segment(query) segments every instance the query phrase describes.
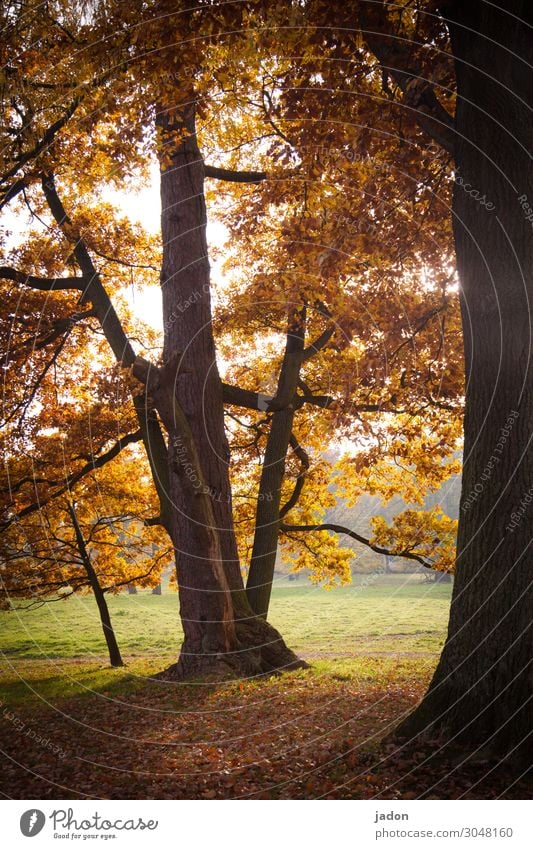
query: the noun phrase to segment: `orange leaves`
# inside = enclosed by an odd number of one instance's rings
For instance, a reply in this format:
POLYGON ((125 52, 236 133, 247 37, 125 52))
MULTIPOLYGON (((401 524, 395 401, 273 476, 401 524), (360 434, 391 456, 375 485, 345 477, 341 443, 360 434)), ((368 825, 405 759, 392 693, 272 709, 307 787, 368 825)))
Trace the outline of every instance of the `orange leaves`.
MULTIPOLYGON (((111 592, 123 589, 130 581, 149 588, 159 583, 162 570, 170 564, 173 554, 166 535, 159 526, 145 526, 144 520, 158 514, 158 506, 148 467, 134 447, 123 451, 118 458, 86 476, 73 488, 47 502, 47 497, 55 492, 68 473, 66 468, 54 467, 52 446, 45 445, 47 462, 38 475, 28 467, 28 492, 16 493, 35 500, 35 488, 39 488, 42 505, 40 511, 18 519, 0 537, 1 552, 5 565, 2 593, 4 597, 47 601, 78 591, 89 591, 89 582, 76 546, 74 529, 69 519, 68 504, 74 500, 79 523, 93 567, 103 588, 111 592), (44 473, 49 477, 50 483, 44 487, 44 473)), ((18 469, 19 480, 23 472, 18 469)))
MULTIPOLYGON (((179 132, 169 127, 157 136, 155 113, 172 120, 194 96, 199 117, 198 138, 205 161, 236 169, 266 170, 268 178, 257 185, 208 183, 208 220, 225 225, 224 265, 216 285, 215 329, 227 379, 266 397, 275 394, 289 311, 307 308, 306 346, 323 341, 302 363, 294 431, 312 458, 295 514, 302 521, 317 521, 341 493, 352 504, 363 492, 418 505, 456 469, 462 394, 462 365, 457 298, 445 282, 451 275, 451 234, 448 219, 450 177, 444 156, 420 152, 418 127, 398 115, 395 93, 356 33, 343 25, 339 9, 328 4, 205 4, 187 10, 172 3, 106 3, 85 20, 63 0, 57 0, 71 38, 50 18, 36 15, 28 31, 14 14, 9 53, 25 57, 26 72, 16 57, 6 96, 8 126, 2 161, 8 172, 22 151, 31 151, 53 121, 65 118, 65 124, 25 166, 30 185, 44 166, 55 173, 72 220, 71 240, 81 235, 112 298, 126 333, 156 361, 160 347, 159 336, 133 317, 124 293, 158 281, 161 261, 159 242, 123 216, 109 203, 109 187, 129 190, 147 177, 155 148, 179 144, 179 132), (335 495, 325 452, 347 446, 352 457, 339 470, 335 495), (327 399, 321 407, 302 403, 304 395, 327 399), (40 86, 29 86, 28 72, 40 86)), ((17 443, 49 477, 50 468, 70 470, 135 426, 129 394, 139 391, 128 374, 113 369, 98 324, 90 316, 74 321, 56 357, 31 347, 78 310, 77 295, 23 296, 19 307, 9 289, 15 336, 10 377, 18 371, 27 387, 22 392, 12 379, 11 410, 22 411, 26 430, 17 443)), ((229 427, 240 551, 246 556, 252 534, 259 472, 270 422, 267 414, 232 409, 229 427)), ((26 197, 44 225, 13 250, 13 261, 29 272, 62 276, 73 269, 72 245, 51 223, 39 191, 29 186, 26 197)), ((283 543, 298 568, 311 567, 318 580, 346 580, 348 555, 328 533, 315 539, 316 553, 298 536, 283 543)), ((435 24, 434 74, 443 82, 447 75, 443 36, 435 24)), ((282 499, 289 499, 301 470, 294 456, 288 455, 282 499)), ((396 24, 409 36, 415 20, 407 12, 396 24)), ((418 51, 424 68, 430 69, 424 51, 418 51)), ((26 483, 17 498, 30 498, 26 483)), ((358 5, 349 6, 356 22, 358 5)))

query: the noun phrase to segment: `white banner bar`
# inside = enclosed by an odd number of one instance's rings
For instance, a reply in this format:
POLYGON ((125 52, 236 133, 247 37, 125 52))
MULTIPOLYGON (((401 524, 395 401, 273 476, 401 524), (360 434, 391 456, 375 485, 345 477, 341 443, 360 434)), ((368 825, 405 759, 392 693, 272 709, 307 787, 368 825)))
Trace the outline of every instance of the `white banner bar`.
POLYGON ((533 845, 532 801, 366 801, 187 801, 133 800, 122 801, 10 800, 1 802, 2 824, 2 845, 8 849, 31 846, 37 849, 67 845, 115 846, 119 849, 154 846, 165 848, 183 845, 196 849, 287 849, 329 849, 334 846, 340 849, 356 849, 402 847, 407 849, 495 847, 499 849, 531 849, 533 845))

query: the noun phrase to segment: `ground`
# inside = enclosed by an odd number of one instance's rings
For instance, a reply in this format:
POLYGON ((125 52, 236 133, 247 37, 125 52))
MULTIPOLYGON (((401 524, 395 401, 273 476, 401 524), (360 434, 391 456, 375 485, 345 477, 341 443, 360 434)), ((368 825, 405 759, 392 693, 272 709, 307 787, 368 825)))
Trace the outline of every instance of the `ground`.
POLYGON ((149 677, 174 661, 179 641, 177 596, 124 595, 110 599, 114 624, 127 667, 112 671, 106 664, 95 606, 89 597, 57 603, 36 610, 1 613, 0 732, 3 752, 0 792, 12 798, 454 798, 531 797, 527 781, 485 762, 463 764, 459 756, 440 754, 437 740, 424 749, 399 749, 383 740, 420 698, 434 669, 444 637, 451 591, 450 586, 423 584, 418 577, 382 576, 364 588, 356 576, 353 586, 328 592, 305 583, 279 583, 274 592, 271 618, 291 646, 312 663, 310 669, 279 676, 220 684, 162 682, 149 677))

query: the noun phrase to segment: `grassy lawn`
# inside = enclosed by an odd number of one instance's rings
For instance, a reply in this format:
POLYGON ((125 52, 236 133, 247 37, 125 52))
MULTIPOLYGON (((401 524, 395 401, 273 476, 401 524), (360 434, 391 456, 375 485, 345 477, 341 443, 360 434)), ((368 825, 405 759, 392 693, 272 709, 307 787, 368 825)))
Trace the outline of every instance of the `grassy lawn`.
MULTIPOLYGON (((358 575, 351 586, 326 591, 309 583, 281 581, 274 588, 270 618, 292 647, 310 656, 325 654, 329 656, 375 652, 437 652, 442 646, 448 614, 451 586, 422 583, 419 576, 395 576, 379 577, 372 586, 362 587, 358 575)), ((0 613, 0 650, 4 655, 36 659, 104 656, 105 646, 93 597, 89 594, 29 610, 16 610, 0 613)), ((123 594, 108 597, 113 624, 123 654, 131 658, 177 653, 181 635, 178 600, 176 593, 167 593, 157 597, 145 592, 134 596, 123 594)))
MULTIPOLYGON (((135 596, 124 594, 109 597, 112 620, 127 668, 119 671, 108 669, 103 638, 93 597, 81 596, 29 610, 16 610, 0 613, 0 697, 12 703, 31 702, 38 698, 46 700, 109 690, 115 693, 134 691, 146 677, 166 667, 176 659, 181 636, 177 594, 168 592, 159 597, 143 592, 135 596)), ((352 586, 326 591, 307 582, 277 581, 273 594, 271 620, 294 650, 313 662, 315 668, 333 674, 379 678, 401 658, 421 671, 433 668, 444 639, 451 593, 451 586, 422 583, 419 576, 379 576, 373 585, 363 587, 357 575, 352 586), (369 666, 370 657, 377 661, 369 666)))
POLYGON ((383 740, 421 697, 432 675, 444 637, 450 600, 450 585, 427 585, 415 577, 383 576, 364 588, 356 578, 352 586, 327 592, 303 582, 278 582, 274 592, 271 619, 292 646, 312 662, 311 668, 284 675, 217 683, 161 681, 151 677, 175 661, 180 641, 177 595, 120 595, 109 600, 126 667, 116 670, 109 668, 95 606, 90 596, 33 610, 0 613, 0 745, 3 751, 0 792, 12 798, 164 798, 382 798, 493 798, 510 790, 513 798, 527 798, 528 788, 484 767, 457 773, 454 764, 439 756, 439 746, 409 753, 383 740))

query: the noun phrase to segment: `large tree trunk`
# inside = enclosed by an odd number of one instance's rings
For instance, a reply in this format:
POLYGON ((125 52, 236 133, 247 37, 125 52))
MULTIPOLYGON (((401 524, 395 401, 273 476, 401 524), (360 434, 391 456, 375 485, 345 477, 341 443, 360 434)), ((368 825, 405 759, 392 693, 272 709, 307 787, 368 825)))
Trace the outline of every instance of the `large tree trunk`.
POLYGON ((402 737, 425 733, 471 748, 530 759, 533 709, 532 633, 533 405, 532 377, 533 231, 533 210, 532 170, 529 152, 533 149, 532 91, 533 38, 520 17, 532 22, 531 4, 517 0, 505 4, 505 12, 493 4, 478 2, 440 4, 449 20, 458 82, 456 164, 462 179, 456 182, 453 210, 458 266, 461 283, 467 381, 465 425, 464 471, 459 524, 457 564, 447 642, 429 690, 421 705, 397 730, 402 737))
POLYGON ((223 674, 253 674, 300 665, 295 655, 286 647, 279 633, 253 614, 245 595, 233 526, 232 503, 228 470, 229 451, 224 429, 222 387, 218 373, 212 327, 204 193, 204 166, 196 141, 194 105, 180 109, 162 109, 159 113, 163 257, 161 281, 163 300, 164 340, 164 364, 150 390, 169 436, 169 490, 173 508, 166 525, 174 544, 184 639, 178 663, 171 673, 180 676, 223 674))

